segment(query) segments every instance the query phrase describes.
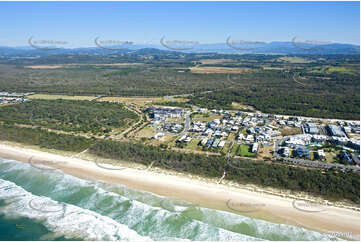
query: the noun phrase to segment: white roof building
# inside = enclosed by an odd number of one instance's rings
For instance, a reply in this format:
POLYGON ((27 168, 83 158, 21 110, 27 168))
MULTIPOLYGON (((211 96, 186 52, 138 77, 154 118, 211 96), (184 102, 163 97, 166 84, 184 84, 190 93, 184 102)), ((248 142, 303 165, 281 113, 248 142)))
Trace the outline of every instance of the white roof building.
POLYGON ((252 135, 247 135, 246 140, 246 141, 251 142, 255 141, 254 140, 254 136, 252 135))
POLYGON ((191 141, 193 139, 191 137, 187 137, 184 141, 184 142, 188 142, 187 143, 191 141))
POLYGON ((236 131, 240 128, 237 126, 233 126, 232 129, 234 131, 236 131))
POLYGON ((179 139, 177 140, 180 142, 186 139, 186 137, 188 136, 184 135, 179 139))
POLYGON ((220 141, 220 143, 218 145, 219 148, 223 148, 225 144, 225 141, 221 140, 223 141, 220 141))
POLYGON ((258 147, 259 147, 258 143, 254 143, 252 146, 252 153, 256 153, 258 151, 258 147))
POLYGON ((304 146, 305 144, 304 140, 298 138, 292 137, 289 138, 289 139, 285 141, 285 144, 288 146, 304 146))
POLYGON ((318 150, 317 153, 318 157, 323 158, 325 158, 325 154, 323 150, 318 150))

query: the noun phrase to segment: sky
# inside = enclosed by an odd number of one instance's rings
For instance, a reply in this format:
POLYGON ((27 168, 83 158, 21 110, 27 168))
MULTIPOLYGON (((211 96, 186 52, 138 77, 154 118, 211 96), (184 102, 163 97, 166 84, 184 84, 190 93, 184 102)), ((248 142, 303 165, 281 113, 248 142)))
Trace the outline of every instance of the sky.
POLYGON ((95 46, 94 40, 97 36, 100 40, 131 41, 139 44, 146 43, 159 44, 159 40, 164 37, 168 40, 195 41, 202 43, 224 43, 229 35, 234 40, 261 41, 291 41, 294 36, 301 41, 305 40, 325 42, 350 43, 360 45, 360 2, 354 2, 0 2, 0 46, 27 46, 30 36, 37 40, 45 40, 66 42, 65 47, 84 47, 95 46))

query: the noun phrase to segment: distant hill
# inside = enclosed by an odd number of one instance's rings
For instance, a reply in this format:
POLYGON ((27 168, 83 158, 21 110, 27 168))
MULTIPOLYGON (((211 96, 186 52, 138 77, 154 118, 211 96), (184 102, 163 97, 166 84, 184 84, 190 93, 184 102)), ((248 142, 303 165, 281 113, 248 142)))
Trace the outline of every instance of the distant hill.
POLYGON ((337 43, 325 44, 314 44, 290 42, 272 42, 268 43, 258 42, 256 43, 243 43, 239 44, 227 43, 203 44, 196 44, 183 49, 181 46, 169 47, 158 45, 131 45, 126 48, 122 48, 121 46, 114 46, 110 49, 95 47, 67 49, 62 48, 51 50, 46 50, 36 49, 30 46, 26 47, 12 47, 0 46, 0 56, 7 57, 32 57, 63 54, 80 55, 105 55, 112 54, 131 53, 143 55, 148 54, 165 54, 168 52, 173 51, 191 53, 207 53, 211 52, 215 53, 234 54, 288 54, 319 54, 323 55, 330 54, 360 54, 360 46, 358 45, 337 43))

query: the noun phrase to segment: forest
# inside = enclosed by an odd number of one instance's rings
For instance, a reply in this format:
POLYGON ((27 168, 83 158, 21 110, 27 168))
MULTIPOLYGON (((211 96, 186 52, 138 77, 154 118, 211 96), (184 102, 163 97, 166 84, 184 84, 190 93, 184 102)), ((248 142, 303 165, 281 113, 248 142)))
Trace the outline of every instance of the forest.
POLYGON ((223 156, 210 156, 186 153, 170 150, 164 147, 142 145, 141 143, 124 142, 120 142, 108 140, 102 140, 90 147, 90 153, 104 157, 119 160, 125 160, 143 164, 148 166, 155 160, 154 166, 180 171, 187 172, 192 174, 216 178, 222 177, 224 171, 227 173, 225 179, 242 184, 252 184, 259 185, 263 187, 270 187, 289 190, 307 192, 311 194, 324 197, 325 199, 334 200, 346 199, 355 203, 359 203, 360 197, 360 178, 359 174, 350 172, 344 173, 337 172, 333 170, 322 170, 298 168, 274 163, 270 164, 240 159, 229 161, 223 156))
POLYGON ((124 107, 124 105, 115 103, 79 100, 64 100, 60 99, 56 100, 35 100, 14 105, 5 106, 0 108, 0 121, 12 124, 22 124, 31 125, 70 132, 78 132, 89 133, 95 135, 100 135, 111 132, 115 128, 119 129, 127 126, 135 121, 138 115, 124 107))
POLYGON ((232 101, 251 106, 263 112, 270 113, 309 116, 324 118, 359 119, 360 110, 359 55, 274 55, 248 54, 244 55, 207 53, 197 54, 150 50, 140 50, 133 53, 128 53, 98 56, 66 55, 44 56, 32 59, 0 59, 0 91, 30 92, 75 95, 136 96, 160 96, 186 94, 192 94, 187 104, 211 108, 231 108, 232 101), (48 68, 43 65, 57 65, 48 68), (42 65, 40 69, 35 66, 42 65))
POLYGON ((53 149, 75 152, 80 152, 88 148, 90 145, 95 143, 95 140, 85 138, 80 136, 76 136, 64 134, 59 134, 42 130, 39 128, 32 128, 18 127, 13 125, 7 124, 0 124, 0 140, 5 141, 9 141, 21 143, 28 145, 33 145, 38 146, 42 148, 53 149))

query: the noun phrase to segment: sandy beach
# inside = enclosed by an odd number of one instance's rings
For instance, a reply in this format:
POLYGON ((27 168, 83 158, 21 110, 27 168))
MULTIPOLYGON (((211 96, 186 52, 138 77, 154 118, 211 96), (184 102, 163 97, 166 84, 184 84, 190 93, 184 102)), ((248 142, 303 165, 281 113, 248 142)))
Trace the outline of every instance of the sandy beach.
POLYGON ((201 206, 216 209, 227 211, 251 217, 263 219, 272 222, 294 225, 315 231, 332 234, 347 239, 359 240, 360 228, 360 212, 355 210, 330 206, 312 205, 300 200, 257 192, 253 192, 245 189, 230 187, 226 185, 206 182, 181 176, 162 174, 149 170, 140 170, 129 168, 112 167, 108 165, 97 164, 93 162, 22 147, 5 144, 0 144, 0 157, 7 159, 11 159, 26 162, 30 160, 33 166, 43 164, 60 169, 64 172, 81 178, 99 180, 112 183, 122 184, 132 188, 147 191, 164 196, 185 200, 201 206))

